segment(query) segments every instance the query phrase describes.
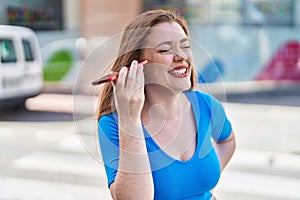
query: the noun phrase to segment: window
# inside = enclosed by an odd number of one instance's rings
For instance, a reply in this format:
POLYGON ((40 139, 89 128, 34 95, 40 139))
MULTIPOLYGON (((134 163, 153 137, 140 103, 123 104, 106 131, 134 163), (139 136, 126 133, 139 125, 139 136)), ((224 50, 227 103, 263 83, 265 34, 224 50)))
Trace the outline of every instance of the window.
POLYGON ((59 0, 25 0, 27 1, 21 0, 12 0, 14 1, 4 0, 4 6, 1 0, 0 18, 0 25, 1 21, 6 24, 23 26, 28 27, 34 30, 42 31, 51 30, 63 30, 63 2, 65 1, 59 0), (5 21, 1 19, 4 16, 5 21))
POLYGON ((17 61, 16 56, 14 45, 12 40, 4 39, 0 39, 0 52, 1 62, 4 63, 8 63, 15 62, 17 61))
POLYGON ((210 12, 212 12, 213 22, 217 24, 233 24, 256 25, 284 25, 289 26, 293 25, 293 14, 294 0, 239 0, 221 0, 223 1, 215 0, 210 0, 210 12))
POLYGON ((23 39, 22 42, 25 55, 25 60, 28 61, 33 61, 34 59, 32 50, 30 42, 27 40, 23 39))

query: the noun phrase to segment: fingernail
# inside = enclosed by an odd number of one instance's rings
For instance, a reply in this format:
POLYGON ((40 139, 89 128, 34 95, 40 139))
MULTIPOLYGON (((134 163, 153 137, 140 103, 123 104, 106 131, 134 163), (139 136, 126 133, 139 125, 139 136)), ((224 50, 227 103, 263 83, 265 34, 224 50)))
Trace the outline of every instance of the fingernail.
POLYGON ((139 70, 143 71, 144 66, 141 64, 139 64, 138 67, 139 70))
POLYGON ((132 65, 137 65, 139 63, 135 60, 133 60, 132 63, 132 65))
POLYGON ((127 71, 127 67, 123 67, 122 66, 121 71, 127 71))

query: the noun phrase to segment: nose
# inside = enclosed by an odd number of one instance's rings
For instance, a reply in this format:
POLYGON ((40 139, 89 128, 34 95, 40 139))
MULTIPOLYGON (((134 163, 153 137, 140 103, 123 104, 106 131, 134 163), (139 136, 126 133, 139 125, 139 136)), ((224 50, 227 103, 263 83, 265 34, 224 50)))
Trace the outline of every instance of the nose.
POLYGON ((180 49, 178 50, 174 53, 174 60, 176 61, 187 60, 188 57, 187 54, 180 49))

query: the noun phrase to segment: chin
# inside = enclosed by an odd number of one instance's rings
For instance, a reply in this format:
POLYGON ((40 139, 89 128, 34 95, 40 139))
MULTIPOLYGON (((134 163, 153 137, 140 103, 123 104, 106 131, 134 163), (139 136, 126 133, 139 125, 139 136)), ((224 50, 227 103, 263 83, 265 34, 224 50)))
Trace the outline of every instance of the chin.
POLYGON ((174 89, 174 93, 176 90, 176 93, 180 93, 190 89, 191 87, 191 83, 184 83, 183 85, 183 83, 179 85, 175 85, 173 89, 174 89))

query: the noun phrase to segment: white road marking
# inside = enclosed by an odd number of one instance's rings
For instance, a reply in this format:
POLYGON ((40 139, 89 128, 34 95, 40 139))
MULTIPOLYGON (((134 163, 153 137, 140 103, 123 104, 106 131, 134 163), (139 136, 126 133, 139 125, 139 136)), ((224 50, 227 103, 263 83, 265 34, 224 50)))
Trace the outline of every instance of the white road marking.
POLYGON ((84 155, 80 154, 81 155, 72 154, 57 152, 44 152, 40 151, 20 158, 14 161, 13 162, 13 166, 18 169, 25 170, 42 172, 49 173, 60 173, 72 175, 77 175, 103 179, 104 175, 103 170, 103 165, 88 155, 84 155))
POLYGON ((59 94, 48 94, 44 93, 37 96, 33 98, 29 98, 25 103, 26 107, 30 110, 37 111, 43 110, 41 111, 62 112, 72 113, 85 114, 91 114, 91 116, 93 116, 95 111, 95 107, 97 104, 98 97, 94 96, 81 95, 59 94))
POLYGON ((229 172, 224 172, 216 189, 216 192, 220 191, 225 192, 230 192, 234 193, 235 192, 245 194, 245 196, 248 194, 262 196, 277 198, 287 199, 291 199, 300 200, 300 194, 299 190, 300 186, 300 180, 298 179, 290 178, 279 176, 251 173, 247 172, 227 171, 229 172))
POLYGON ((15 131, 11 128, 4 127, 0 127, 0 137, 7 138, 11 137, 14 132, 15 131))
POLYGON ((2 177, 0 180, 0 199, 12 199, 33 200, 37 199, 38 200, 80 200, 84 199, 95 200, 111 200, 110 194, 107 188, 99 187, 94 187, 81 185, 69 184, 60 182, 40 181, 42 180, 25 179, 10 177, 2 177))
POLYGON ((271 152, 265 151, 251 150, 247 150, 237 149, 232 158, 230 162, 228 167, 250 168, 261 169, 279 170, 288 172, 292 170, 300 174, 300 155, 285 153, 271 152))

